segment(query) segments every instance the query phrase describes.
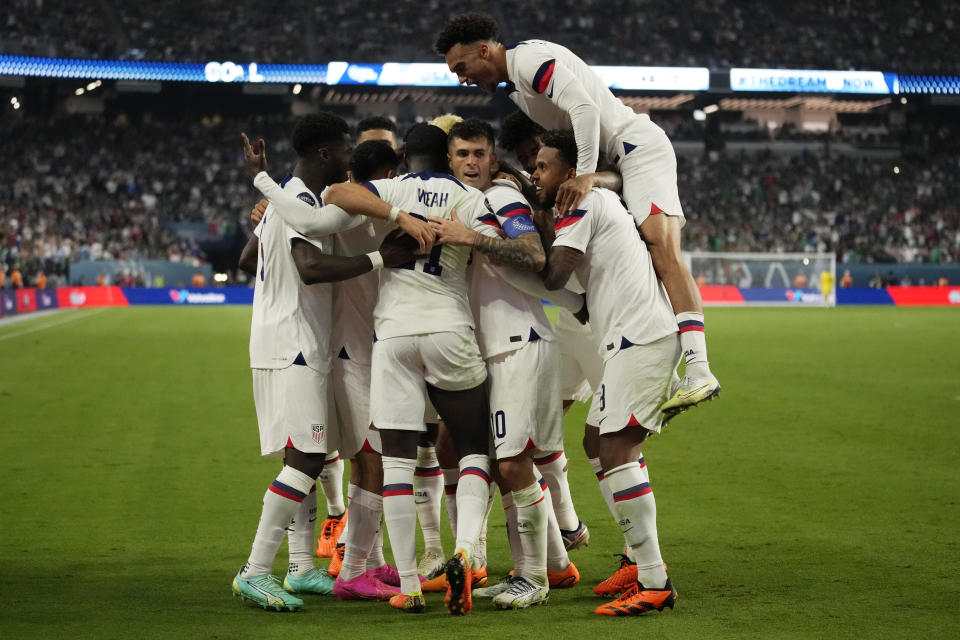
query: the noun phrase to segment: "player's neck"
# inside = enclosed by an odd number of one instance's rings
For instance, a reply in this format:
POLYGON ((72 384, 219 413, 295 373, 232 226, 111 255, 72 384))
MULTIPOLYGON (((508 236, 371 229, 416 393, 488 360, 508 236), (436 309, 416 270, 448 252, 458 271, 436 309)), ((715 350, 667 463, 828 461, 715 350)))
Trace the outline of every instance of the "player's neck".
POLYGON ((301 179, 308 188, 315 194, 321 194, 325 189, 327 185, 322 176, 322 172, 319 167, 315 167, 301 159, 296 165, 292 173, 293 176, 301 179))
POLYGON ((508 82, 509 78, 506 57, 506 47, 501 43, 496 43, 495 47, 492 50, 492 62, 494 63, 498 76, 498 83, 508 82))

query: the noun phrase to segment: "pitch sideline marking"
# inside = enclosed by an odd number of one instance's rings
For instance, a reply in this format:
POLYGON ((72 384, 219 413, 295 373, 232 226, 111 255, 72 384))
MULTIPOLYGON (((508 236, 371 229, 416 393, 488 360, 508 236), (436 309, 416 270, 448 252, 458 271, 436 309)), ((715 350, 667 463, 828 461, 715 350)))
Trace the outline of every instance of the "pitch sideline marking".
POLYGON ((107 308, 101 308, 99 309, 91 310, 87 313, 83 313, 71 314, 64 319, 53 322, 30 327, 23 330, 14 332, 4 335, 0 335, 0 342, 16 337, 29 334, 38 331, 62 325, 77 320, 94 316, 107 310, 107 308))

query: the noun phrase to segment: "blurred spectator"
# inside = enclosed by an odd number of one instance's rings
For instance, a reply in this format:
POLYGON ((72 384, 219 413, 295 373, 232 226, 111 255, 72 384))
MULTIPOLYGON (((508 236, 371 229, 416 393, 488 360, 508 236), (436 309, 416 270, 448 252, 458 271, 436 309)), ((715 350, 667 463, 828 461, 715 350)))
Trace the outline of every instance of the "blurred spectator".
POLYGON ((18 289, 23 287, 23 279, 21 271, 16 267, 14 267, 11 273, 11 288, 18 289))
POLYGON ((193 275, 192 280, 192 286, 196 288, 201 288, 206 286, 206 278, 202 273, 198 272, 193 275))
POLYGON ((41 271, 37 276, 35 281, 35 285, 37 289, 46 289, 47 283, 47 279, 46 275, 41 271))
POLYGON ((947 277, 946 276, 942 276, 938 279, 937 286, 940 287, 945 287, 949 286, 949 282, 947 277))
POLYGON ((849 270, 845 270, 842 276, 840 283, 840 288, 848 288, 852 287, 853 283, 853 279, 851 274, 849 270))
POLYGON ((807 275, 800 271, 796 275, 793 281, 793 287, 802 289, 807 287, 808 281, 807 275))
MULTIPOLYGON (((955 43, 960 22, 960 3, 871 0, 827 4, 816 2, 771 3, 760 0, 692 0, 678 14, 676 3, 663 0, 557 0, 548 6, 516 0, 485 0, 461 8, 488 11, 499 20, 505 43, 528 38, 546 38, 571 48, 590 64, 680 66, 854 69, 925 73, 956 73, 955 43)), ((346 0, 335 3, 288 2, 280 12, 274 4, 243 0, 226 3, 215 0, 160 0, 148 3, 119 2, 76 3, 51 0, 6 0, 4 21, 0 22, 0 50, 15 55, 196 62, 219 61, 312 64, 344 59, 359 62, 440 62, 432 49, 434 36, 455 9, 439 0, 346 0), (257 37, 235 37, 255 33, 257 37)))

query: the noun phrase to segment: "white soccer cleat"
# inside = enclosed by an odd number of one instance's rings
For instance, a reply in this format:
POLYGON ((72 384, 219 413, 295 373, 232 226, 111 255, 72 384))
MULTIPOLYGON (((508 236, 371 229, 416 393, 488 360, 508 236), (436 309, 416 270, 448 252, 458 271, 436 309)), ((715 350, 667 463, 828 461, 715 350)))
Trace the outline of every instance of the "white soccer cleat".
POLYGON ((435 578, 444 572, 446 559, 441 554, 433 550, 426 550, 418 565, 418 574, 423 578, 429 580, 435 578))
POLYGON ((522 577, 514 577, 509 589, 493 598, 493 604, 500 609, 520 609, 540 605, 546 602, 549 597, 549 587, 537 587, 522 577))
POLYGON ((718 396, 721 390, 719 382, 711 373, 707 376, 697 377, 686 375, 675 385, 670 398, 661 405, 661 409, 669 419, 690 408, 718 396))
POLYGON ((506 575, 501 581, 491 586, 473 590, 472 597, 477 598, 493 598, 509 590, 514 582, 514 575, 506 575))

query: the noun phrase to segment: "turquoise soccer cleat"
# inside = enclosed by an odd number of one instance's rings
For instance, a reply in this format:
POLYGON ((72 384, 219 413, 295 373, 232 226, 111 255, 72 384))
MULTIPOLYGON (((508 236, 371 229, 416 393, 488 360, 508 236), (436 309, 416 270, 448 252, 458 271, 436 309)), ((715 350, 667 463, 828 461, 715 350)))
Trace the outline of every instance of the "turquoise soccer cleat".
POLYGON ((265 574, 245 578, 241 576, 242 569, 233 580, 232 588, 235 597, 251 602, 265 609, 271 609, 277 611, 299 611, 303 606, 303 601, 285 591, 278 578, 272 574, 265 574))
POLYGON ((333 595, 334 579, 324 570, 314 568, 299 577, 288 573, 283 582, 283 588, 290 593, 301 594, 326 595, 333 595))

